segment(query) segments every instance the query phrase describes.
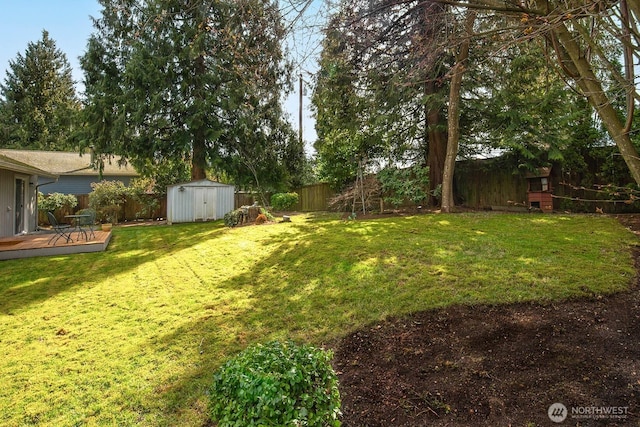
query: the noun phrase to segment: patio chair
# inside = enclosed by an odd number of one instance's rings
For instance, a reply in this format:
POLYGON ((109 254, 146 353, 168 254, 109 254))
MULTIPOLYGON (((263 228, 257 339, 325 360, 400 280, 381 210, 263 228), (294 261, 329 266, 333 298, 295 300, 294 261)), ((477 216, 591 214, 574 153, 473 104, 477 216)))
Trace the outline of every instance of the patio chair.
POLYGON ((73 242, 71 238, 71 229, 70 225, 66 224, 59 224, 52 212, 47 212, 48 219, 51 226, 55 234, 49 239, 48 244, 52 244, 52 242, 54 246, 58 240, 62 237, 66 239, 66 243, 73 242))
POLYGON ((89 236, 95 238, 95 234, 96 214, 95 210, 87 208, 88 209, 82 209, 77 212, 77 214, 82 215, 86 215, 88 216, 79 218, 79 226, 82 228, 87 228, 89 236))

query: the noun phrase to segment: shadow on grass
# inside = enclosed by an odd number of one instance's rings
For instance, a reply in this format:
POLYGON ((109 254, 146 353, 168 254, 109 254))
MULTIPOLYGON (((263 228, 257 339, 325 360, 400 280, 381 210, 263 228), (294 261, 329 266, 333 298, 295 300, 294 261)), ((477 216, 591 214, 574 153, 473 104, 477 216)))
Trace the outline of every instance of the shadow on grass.
POLYGON ((111 277, 116 273, 122 273, 135 268, 160 256, 167 256, 195 245, 204 240, 218 237, 225 229, 221 221, 208 223, 126 227, 116 227, 107 251, 103 252, 12 260, 0 262, 0 274, 3 279, 0 283, 0 314, 12 314, 16 311, 22 309, 78 287, 89 287, 111 277))

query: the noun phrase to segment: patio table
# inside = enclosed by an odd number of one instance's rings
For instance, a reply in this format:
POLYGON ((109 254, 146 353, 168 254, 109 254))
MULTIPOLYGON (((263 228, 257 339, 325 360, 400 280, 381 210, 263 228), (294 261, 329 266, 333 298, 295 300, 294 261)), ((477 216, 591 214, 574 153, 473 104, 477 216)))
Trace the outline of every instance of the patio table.
POLYGON ((79 240, 80 236, 84 235, 85 241, 88 241, 88 237, 86 229, 82 227, 82 219, 85 218, 87 219, 91 217, 91 215, 85 214, 76 214, 74 215, 65 215, 65 218, 68 218, 72 220, 72 224, 74 228, 72 232, 77 232, 78 236, 77 240, 79 240))

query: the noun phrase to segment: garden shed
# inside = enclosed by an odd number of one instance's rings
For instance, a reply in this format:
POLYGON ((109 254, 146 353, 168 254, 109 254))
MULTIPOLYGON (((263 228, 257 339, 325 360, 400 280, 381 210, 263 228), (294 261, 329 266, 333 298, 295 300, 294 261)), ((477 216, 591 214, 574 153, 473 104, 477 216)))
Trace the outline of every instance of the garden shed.
POLYGON ((177 223, 203 221, 215 220, 223 218, 225 214, 234 209, 234 198, 235 186, 223 184, 207 179, 172 185, 167 187, 167 220, 168 224, 177 223))

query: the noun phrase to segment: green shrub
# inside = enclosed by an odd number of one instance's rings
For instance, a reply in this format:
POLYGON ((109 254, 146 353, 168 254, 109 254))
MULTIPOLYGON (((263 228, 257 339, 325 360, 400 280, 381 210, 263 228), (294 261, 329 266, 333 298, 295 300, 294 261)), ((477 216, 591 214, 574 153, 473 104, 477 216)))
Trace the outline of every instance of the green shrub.
POLYGON ((409 168, 400 169, 392 166, 385 168, 378 173, 378 178, 382 185, 382 189, 385 194, 384 201, 393 205, 397 208, 407 200, 417 204, 425 202, 429 194, 428 190, 429 186, 429 168, 416 164, 409 168))
POLYGON ((159 202, 154 193, 153 190, 155 184, 154 180, 147 178, 140 178, 140 177, 132 180, 129 185, 128 193, 132 200, 138 203, 140 210, 135 213, 136 218, 151 218, 154 212, 159 206, 159 202))
POLYGON ((231 211, 224 215, 224 222, 227 227, 234 227, 240 223, 243 217, 244 213, 245 212, 241 209, 238 209, 231 211))
POLYGON ((291 341, 283 343, 275 341, 267 344, 250 347, 226 363, 215 373, 210 395, 211 408, 210 409, 211 419, 221 427, 230 426, 340 426, 340 400, 337 377, 330 364, 332 353, 306 345, 297 345, 291 341))
POLYGON ((121 181, 114 181, 104 180, 97 183, 91 183, 92 191, 89 195, 89 207, 95 210, 98 218, 102 222, 108 222, 117 223, 119 213, 129 191, 121 181))
POLYGON ((71 209, 77 206, 78 202, 76 195, 68 194, 67 195, 60 193, 55 192, 45 196, 42 193, 38 193, 38 210, 54 212, 58 209, 65 208, 69 208, 71 209))
POLYGON ((276 193, 271 196, 271 207, 276 211, 281 211, 289 209, 298 203, 299 199, 299 195, 293 191, 289 193, 276 193))

